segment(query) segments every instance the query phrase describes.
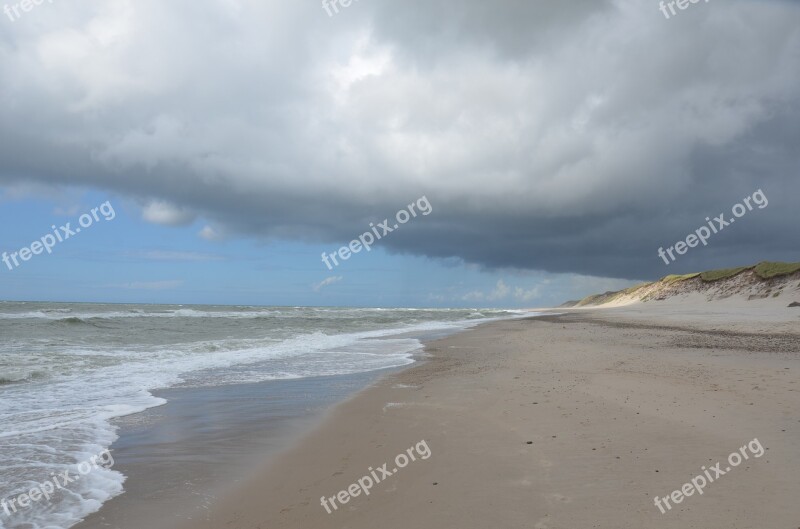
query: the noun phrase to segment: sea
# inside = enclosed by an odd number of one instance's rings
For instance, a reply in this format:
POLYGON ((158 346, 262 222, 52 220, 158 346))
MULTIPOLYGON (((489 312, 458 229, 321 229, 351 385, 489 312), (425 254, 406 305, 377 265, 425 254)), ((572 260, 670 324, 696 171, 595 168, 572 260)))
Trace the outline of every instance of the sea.
POLYGON ((114 497, 124 493, 125 476, 111 465, 88 467, 87 462, 107 450, 117 438, 115 420, 166 404, 166 399, 154 395, 154 390, 183 387, 198 388, 365 373, 410 365, 422 348, 422 339, 451 334, 487 321, 531 315, 522 311, 462 309, 413 309, 89 304, 18 302, 0 302, 0 503, 0 529, 46 529, 71 527, 114 497), (18 503, 19 496, 66 473, 76 479, 50 498, 18 503))

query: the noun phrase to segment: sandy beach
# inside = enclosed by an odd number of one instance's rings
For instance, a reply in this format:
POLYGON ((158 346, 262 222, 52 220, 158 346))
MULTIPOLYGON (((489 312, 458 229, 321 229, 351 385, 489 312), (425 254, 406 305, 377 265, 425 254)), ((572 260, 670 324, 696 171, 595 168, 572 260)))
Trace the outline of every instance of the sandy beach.
POLYGON ((0 529, 800 529, 800 241, 797 236, 800 159, 800 0, 520 1, 199 0, 195 2, 10 0, 0 10, 0 223, 0 529))
POLYGON ((428 344, 423 363, 385 378, 335 409, 320 426, 291 449, 264 464, 257 477, 243 483, 211 505, 207 516, 187 521, 180 529, 258 528, 489 527, 552 529, 581 528, 795 528, 800 521, 797 499, 800 489, 800 393, 800 339, 797 309, 763 308, 716 304, 696 309, 708 315, 681 314, 680 304, 568 312, 564 314, 494 323, 428 344), (719 462, 721 472, 698 493, 679 495, 662 514, 653 499, 667 497, 719 462), (386 462, 388 473, 365 494, 357 487, 336 497, 386 462), (410 449, 424 440, 430 452, 425 460, 410 449), (397 454, 417 455, 405 468, 397 468, 397 454), (746 459, 730 468, 730 453, 748 454, 746 459), (321 505, 323 495, 338 505, 334 510, 321 505), (746 447, 763 446, 760 455, 746 447))

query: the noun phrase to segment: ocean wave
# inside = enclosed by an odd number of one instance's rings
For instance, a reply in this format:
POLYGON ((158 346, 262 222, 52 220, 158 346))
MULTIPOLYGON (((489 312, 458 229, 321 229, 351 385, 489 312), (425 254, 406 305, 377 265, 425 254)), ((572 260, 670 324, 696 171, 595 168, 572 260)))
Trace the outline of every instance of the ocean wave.
MULTIPOLYGON (((294 319, 317 319, 319 313, 330 314, 345 318, 356 317, 369 319, 376 314, 388 314, 384 317, 391 318, 391 313, 417 313, 421 315, 436 314, 457 314, 467 310, 457 309, 337 309, 313 308, 305 308, 294 310, 265 309, 261 310, 238 311, 202 310, 185 308, 171 310, 149 311, 138 309, 92 313, 88 312, 75 313, 72 309, 44 309, 36 311, 13 313, 0 313, 0 319, 28 319, 69 320, 76 318, 83 320, 96 319, 145 318, 209 318, 232 319, 256 319, 282 317, 294 319), (64 318, 64 314, 70 314, 69 318, 64 318)), ((476 310, 466 316, 466 318, 488 318, 519 313, 523 311, 503 310, 476 310)))
POLYGON ((96 327, 101 327, 103 322, 110 323, 112 320, 102 317, 87 317, 85 314, 83 317, 79 316, 72 316, 65 318, 53 319, 49 319, 48 324, 51 325, 57 325, 78 326, 82 325, 96 327))
POLYGON ((0 386, 16 384, 21 384, 26 382, 46 379, 48 375, 46 372, 36 370, 32 371, 13 374, 0 374, 0 386))
POLYGON ((237 312, 215 311, 201 311, 193 309, 178 309, 165 311, 145 311, 139 310, 86 313, 75 313, 71 311, 44 310, 18 313, 0 313, 0 320, 25 319, 64 320, 75 318, 84 320, 95 319, 151 318, 214 318, 247 319, 275 317, 286 313, 274 310, 237 312), (70 318, 64 318, 63 314, 71 314, 70 318))
POLYGON ((80 317, 67 317, 69 318, 64 318, 56 320, 56 322, 66 323, 71 324, 88 324, 89 322, 80 317))

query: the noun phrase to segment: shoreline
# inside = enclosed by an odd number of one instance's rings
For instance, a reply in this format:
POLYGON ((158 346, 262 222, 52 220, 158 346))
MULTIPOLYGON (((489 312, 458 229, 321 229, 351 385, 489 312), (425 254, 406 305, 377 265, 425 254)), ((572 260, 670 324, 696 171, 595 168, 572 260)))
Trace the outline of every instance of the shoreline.
POLYGON ((638 315, 647 325, 624 324, 625 317, 606 311, 560 311, 560 315, 493 322, 426 344, 427 360, 383 378, 335 407, 324 421, 292 447, 262 464, 258 473, 230 491, 210 508, 206 517, 173 526, 178 529, 283 527, 323 527, 333 523, 350 528, 428 526, 567 528, 601 526, 630 527, 708 527, 793 526, 799 514, 793 503, 800 489, 794 476, 800 474, 800 427, 793 411, 800 407, 796 384, 800 365, 798 334, 764 334, 758 326, 742 322, 727 324, 714 318, 686 326, 662 323, 659 316, 638 315), (764 444, 765 457, 751 460, 704 492, 661 515, 652 500, 676 490, 710 461, 719 461, 755 437, 764 444), (334 496, 423 439, 432 452, 428 459, 416 461, 374 486, 368 496, 352 497, 329 515, 320 500, 334 496))
POLYGON ((412 354, 413 362, 402 366, 342 375, 333 375, 216 386, 179 386, 151 391, 153 396, 165 400, 165 404, 113 420, 118 429, 118 438, 111 446, 116 462, 114 468, 124 475, 124 492, 104 503, 101 508, 73 527, 77 529, 137 528, 143 524, 154 527, 163 527, 202 515, 210 505, 241 481, 251 477, 257 468, 276 457, 321 425, 337 406, 352 399, 382 379, 424 362, 427 357, 425 343, 467 330, 438 329, 421 331, 403 331, 384 338, 419 340, 420 348, 412 354))
POLYGON ((167 519, 181 519, 199 515, 212 502, 235 484, 254 472, 252 462, 268 461, 319 426, 336 406, 401 367, 354 374, 271 381, 225 386, 168 388, 154 391, 154 396, 167 399, 166 404, 115 420, 119 437, 110 447, 116 461, 114 468, 125 475, 125 492, 103 504, 100 510, 76 525, 74 529, 133 528, 142 526, 163 527, 170 524, 167 519))

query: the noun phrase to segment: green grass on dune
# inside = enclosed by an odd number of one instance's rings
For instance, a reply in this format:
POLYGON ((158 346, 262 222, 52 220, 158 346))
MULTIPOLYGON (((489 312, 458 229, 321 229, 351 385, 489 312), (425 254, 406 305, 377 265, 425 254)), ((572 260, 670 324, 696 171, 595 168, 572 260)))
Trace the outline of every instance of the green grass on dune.
POLYGON ((761 279, 767 279, 791 274, 800 270, 800 263, 770 262, 765 261, 754 266, 750 266, 708 271, 699 274, 702 280, 707 282, 711 282, 732 277, 746 270, 753 270, 761 279))
POLYGON ((754 272, 761 278, 766 279, 791 274, 800 270, 800 263, 767 262, 762 262, 754 267, 754 272))
POLYGON ((753 268, 752 266, 750 267, 741 267, 725 269, 721 269, 703 272, 699 274, 702 280, 706 282, 711 282, 733 277, 746 270, 753 268))
POLYGON ((668 284, 674 283, 675 282, 694 278, 700 275, 700 273, 689 273, 691 274, 677 275, 669 275, 662 278, 661 282, 668 284))

